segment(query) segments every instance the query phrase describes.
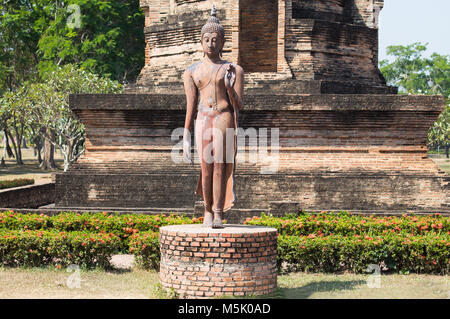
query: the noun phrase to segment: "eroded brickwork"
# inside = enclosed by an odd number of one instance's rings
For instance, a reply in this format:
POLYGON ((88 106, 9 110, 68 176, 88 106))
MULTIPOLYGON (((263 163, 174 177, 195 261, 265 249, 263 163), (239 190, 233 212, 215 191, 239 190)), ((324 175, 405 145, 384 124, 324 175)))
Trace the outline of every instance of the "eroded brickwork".
POLYGON ((160 245, 161 257, 160 274, 161 282, 164 288, 174 289, 183 298, 204 298, 227 295, 241 296, 250 295, 265 295, 273 293, 277 286, 277 268, 276 264, 277 248, 277 234, 276 229, 259 227, 228 226, 224 229, 210 230, 199 225, 166 226, 160 229, 160 245))
POLYGON ((277 72, 277 42, 278 20, 278 0, 269 0, 263 1, 255 0, 251 0, 240 3, 239 54, 238 64, 242 66, 246 72, 277 72))
MULTIPOLYGON (((245 108, 240 114, 241 137, 249 133, 248 129, 267 130, 268 154, 256 153, 257 163, 250 161, 249 139, 244 147, 238 146, 236 178, 237 209, 268 210, 276 201, 295 202, 304 209, 393 210, 444 211, 449 209, 449 179, 427 155, 426 143, 427 131, 442 110, 444 103, 443 97, 394 95, 255 95, 246 96, 245 108), (279 129, 278 160, 271 156, 271 129, 279 129), (270 174, 260 173, 272 169, 270 174)), ((173 161, 173 146, 182 139, 171 140, 173 130, 184 126, 186 100, 184 94, 172 95, 141 94, 137 95, 124 94, 120 95, 79 95, 70 97, 70 105, 87 128, 86 152, 67 172, 56 175, 57 198, 56 202, 59 207, 89 207, 184 208, 191 211, 199 197, 193 194, 200 170, 196 151, 194 153, 195 166, 173 161)))
MULTIPOLYGON (((247 0, 223 0, 214 2, 218 9, 218 15, 226 31, 226 41, 224 49, 224 59, 242 65, 246 73, 246 90, 266 85, 266 89, 276 90, 272 85, 274 81, 282 80, 286 83, 290 81, 307 81, 319 86, 324 81, 328 81, 327 90, 320 90, 319 93, 395 93, 395 89, 387 87, 384 79, 378 69, 378 16, 384 1, 374 0, 270 0, 265 1, 247 0)), ((200 29, 208 18, 210 7, 210 1, 142 0, 141 5, 146 15, 146 64, 139 77, 137 85, 128 87, 130 92, 134 90, 158 93, 165 93, 182 90, 181 76, 186 67, 202 58, 200 39, 200 29)), ((303 93, 314 93, 306 84, 303 88, 303 93)))

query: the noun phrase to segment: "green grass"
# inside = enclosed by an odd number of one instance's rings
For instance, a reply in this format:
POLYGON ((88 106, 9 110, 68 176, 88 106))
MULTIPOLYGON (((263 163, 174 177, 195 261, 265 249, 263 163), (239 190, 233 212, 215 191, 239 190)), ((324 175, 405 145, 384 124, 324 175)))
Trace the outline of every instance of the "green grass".
POLYGON ((450 175, 450 159, 446 158, 446 156, 442 154, 439 155, 435 154, 430 156, 429 156, 446 174, 450 175))
MULTIPOLYGON (((80 288, 69 288, 66 281, 75 274, 64 269, 48 268, 25 269, 21 268, 0 268, 0 299, 11 298, 59 298, 63 299, 74 298, 78 299, 89 298, 114 299, 137 298, 142 299, 163 297, 159 283, 159 274, 155 271, 147 271, 136 269, 109 272, 98 270, 88 271, 80 270, 80 288)), ((417 275, 380 275, 380 288, 369 288, 368 283, 369 275, 341 274, 343 275, 324 274, 294 273, 289 275, 279 276, 277 293, 271 298, 306 299, 324 298, 329 299, 338 298, 349 299, 370 298, 383 299, 412 298, 427 299, 450 298, 450 284, 447 276, 417 275)), ((254 298, 258 296, 250 296, 254 298)))
MULTIPOLYGON (((47 170, 43 170, 39 167, 38 158, 34 156, 32 147, 27 149, 22 149, 22 156, 24 165, 20 165, 16 164, 15 158, 11 158, 5 159, 6 167, 0 167, 0 180, 10 180, 18 178, 28 178, 35 179, 35 184, 39 184, 51 182, 51 174, 60 170, 63 166, 63 158, 60 152, 58 151, 55 152, 55 162, 59 169, 47 170)), ((0 149, 0 159, 3 154, 3 149, 0 149)))

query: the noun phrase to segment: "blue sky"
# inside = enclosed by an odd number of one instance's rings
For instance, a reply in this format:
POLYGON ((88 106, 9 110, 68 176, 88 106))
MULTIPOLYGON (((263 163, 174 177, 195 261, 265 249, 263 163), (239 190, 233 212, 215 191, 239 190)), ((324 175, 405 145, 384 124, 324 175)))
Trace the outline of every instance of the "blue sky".
POLYGON ((384 0, 384 7, 380 14, 379 27, 379 56, 380 60, 386 58, 386 47, 390 45, 406 45, 416 42, 429 43, 427 55, 436 52, 440 54, 450 54, 450 0, 384 0))

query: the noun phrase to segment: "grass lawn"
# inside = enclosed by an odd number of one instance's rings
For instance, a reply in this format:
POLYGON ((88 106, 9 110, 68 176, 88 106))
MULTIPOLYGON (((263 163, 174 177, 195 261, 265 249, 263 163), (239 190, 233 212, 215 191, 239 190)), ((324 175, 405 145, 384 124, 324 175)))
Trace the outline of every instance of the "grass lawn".
POLYGON ((444 156, 446 155, 429 155, 430 158, 444 171, 449 175, 450 175, 450 159, 448 159, 444 156))
MULTIPOLYGON (((5 159, 6 167, 0 167, 0 180, 11 180, 17 178, 34 178, 36 184, 51 182, 51 172, 61 171, 57 169, 51 170, 43 170, 39 168, 37 157, 34 156, 32 147, 26 149, 22 149, 22 155, 23 161, 25 165, 17 165, 15 159, 16 158, 11 158, 5 159)), ((63 165, 63 159, 62 155, 59 150, 55 152, 55 162, 58 167, 62 169, 63 165)), ((0 160, 3 153, 3 148, 0 147, 0 160)), ((43 153, 40 154, 43 156, 43 153)))
MULTIPOLYGON (((158 293, 159 276, 156 271, 147 271, 136 269, 107 272, 99 270, 80 272, 80 288, 69 288, 67 282, 74 272, 49 268, 24 269, 20 268, 0 268, 0 299, 11 298, 61 298, 65 299, 94 298, 111 299, 118 298, 122 299, 131 298, 160 298, 162 294, 158 293)), ((327 299, 336 298, 352 299, 365 298, 389 299, 402 298, 419 298, 432 299, 450 298, 450 285, 447 276, 419 275, 381 275, 380 288, 369 288, 367 281, 371 275, 342 274, 344 275, 295 273, 278 277, 278 290, 275 298, 303 299, 308 298, 323 298, 327 299)))

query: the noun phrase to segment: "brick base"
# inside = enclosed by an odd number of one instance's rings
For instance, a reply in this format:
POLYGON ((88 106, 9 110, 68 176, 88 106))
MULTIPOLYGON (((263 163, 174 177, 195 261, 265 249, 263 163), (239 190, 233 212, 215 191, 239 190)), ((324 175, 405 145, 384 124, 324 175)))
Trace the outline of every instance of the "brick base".
POLYGON ((160 245, 161 253, 160 276, 162 286, 167 289, 173 289, 183 298, 204 298, 227 295, 243 296, 248 295, 267 295, 275 292, 277 285, 277 269, 276 265, 277 249, 277 231, 273 228, 237 225, 227 225, 222 229, 213 229, 197 225, 178 225, 162 227, 160 231, 160 245))

